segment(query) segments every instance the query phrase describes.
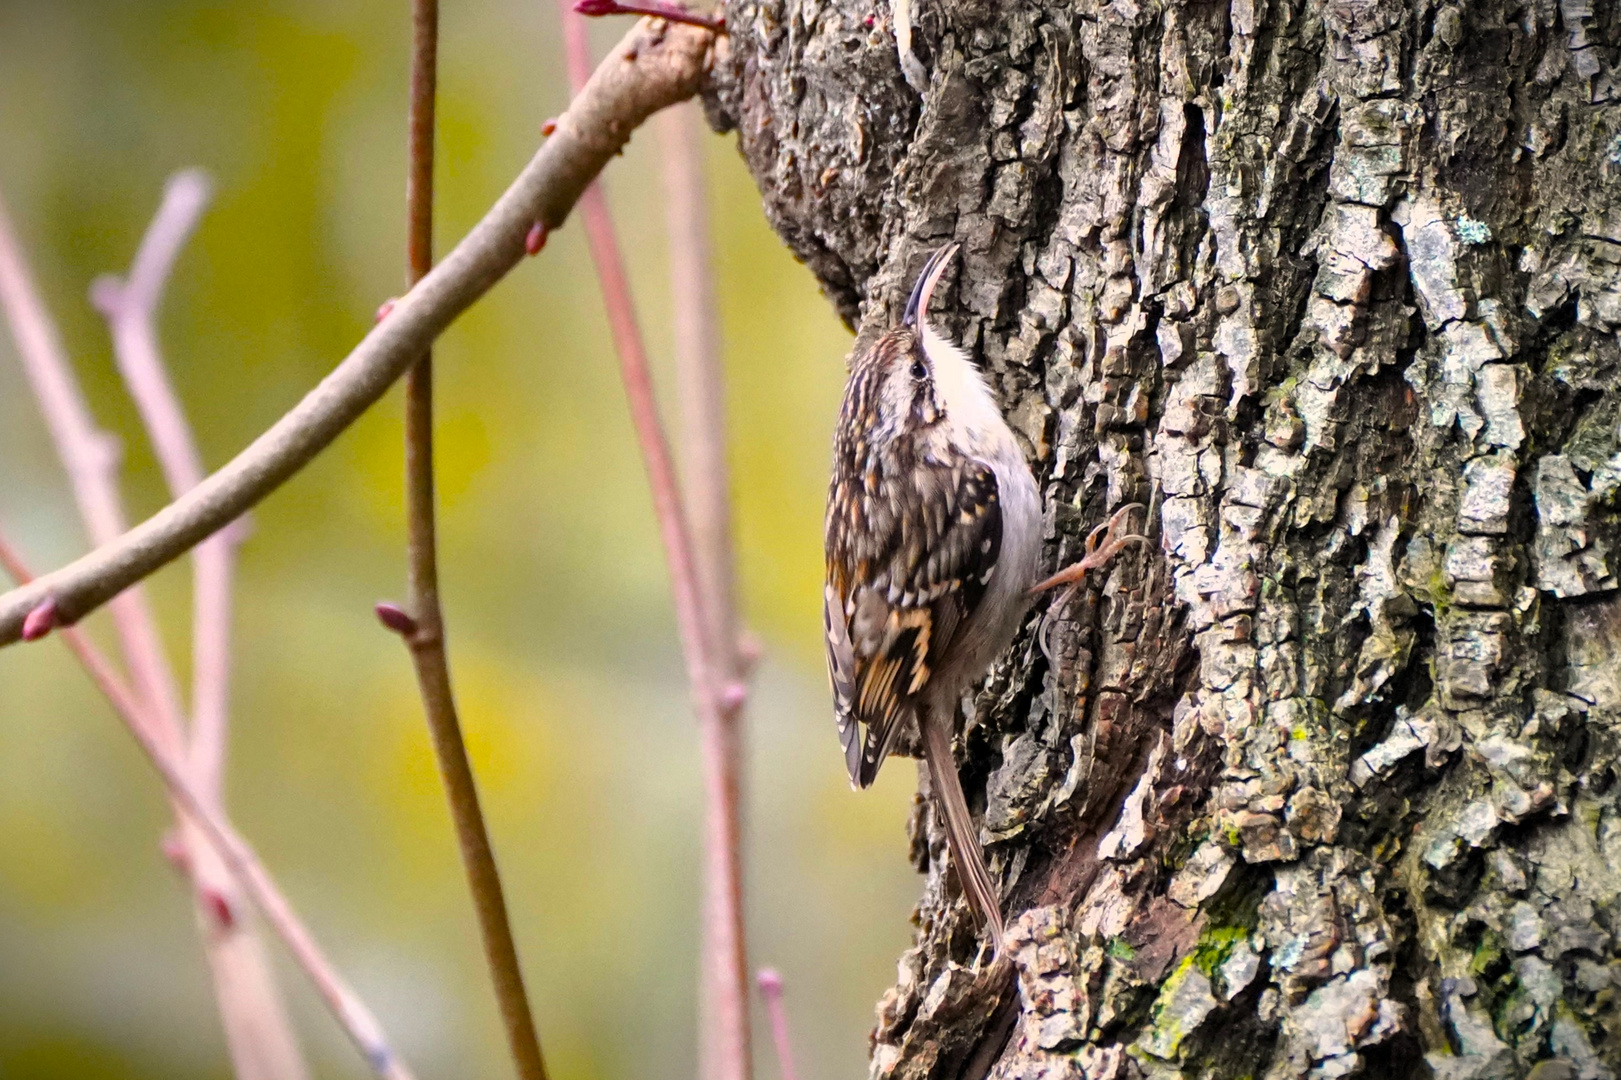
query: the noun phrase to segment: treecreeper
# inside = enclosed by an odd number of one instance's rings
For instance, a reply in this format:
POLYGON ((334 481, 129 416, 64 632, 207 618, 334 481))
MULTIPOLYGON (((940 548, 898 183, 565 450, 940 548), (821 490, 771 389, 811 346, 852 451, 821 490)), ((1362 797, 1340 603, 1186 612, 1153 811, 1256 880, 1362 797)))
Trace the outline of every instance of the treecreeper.
POLYGON ((853 352, 834 440, 834 456, 825 523, 826 571, 824 607, 827 653, 838 732, 853 788, 868 788, 903 734, 915 736, 921 747, 959 881, 1000 956, 1004 926, 998 887, 986 864, 953 756, 952 743, 962 696, 1010 644, 1037 593, 1076 581, 1136 536, 1114 537, 1121 514, 1107 525, 1108 543, 1090 543, 1087 558, 1039 583, 1035 580, 1041 551, 1041 500, 1029 465, 973 358, 934 329, 927 317, 931 297, 960 245, 951 243, 934 252, 917 277, 900 324, 853 352))

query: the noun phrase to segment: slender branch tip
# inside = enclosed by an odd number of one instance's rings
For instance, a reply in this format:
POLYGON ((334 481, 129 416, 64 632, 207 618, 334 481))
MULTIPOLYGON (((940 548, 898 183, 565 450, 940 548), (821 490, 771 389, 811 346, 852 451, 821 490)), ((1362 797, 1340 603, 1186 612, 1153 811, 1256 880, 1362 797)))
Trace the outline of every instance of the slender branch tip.
POLYGON ((781 976, 774 968, 762 968, 757 975, 757 981, 771 1026, 774 1046, 778 1060, 780 1080, 798 1080, 790 1045, 786 1011, 783 1001, 783 981, 781 976))
POLYGON ((178 171, 171 176, 165 186, 165 198, 177 200, 183 199, 196 206, 200 206, 211 198, 213 190, 213 180, 205 169, 193 167, 178 171))
POLYGON ((749 631, 745 630, 737 636, 736 648, 741 674, 745 677, 750 676, 764 657, 765 649, 763 642, 749 631))

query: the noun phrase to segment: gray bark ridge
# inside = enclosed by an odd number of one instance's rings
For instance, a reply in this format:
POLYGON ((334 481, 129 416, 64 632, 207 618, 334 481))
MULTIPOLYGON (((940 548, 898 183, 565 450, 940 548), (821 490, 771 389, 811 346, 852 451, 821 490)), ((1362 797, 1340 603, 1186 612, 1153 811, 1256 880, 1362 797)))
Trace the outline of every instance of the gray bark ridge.
POLYGON ((948 875, 939 825, 919 809, 912 854, 928 875, 914 944, 879 1007, 870 1068, 875 1078, 1375 1077, 1613 1077, 1621 1066, 1621 749, 1621 602, 1616 591, 1621 402, 1621 15, 1590 0, 1106 2, 911 0, 912 50, 902 63, 890 4, 736 0, 725 5, 730 41, 707 102, 715 126, 734 131, 772 223, 862 334, 889 325, 924 254, 949 238, 963 242, 963 269, 941 289, 939 317, 982 362, 1044 484, 1050 567, 1073 560, 1088 529, 1131 501, 1149 505, 1156 550, 1127 554, 1057 625, 1050 664, 1027 633, 978 694, 958 750, 1008 914, 1017 985, 1000 985, 973 966, 974 924, 948 875))

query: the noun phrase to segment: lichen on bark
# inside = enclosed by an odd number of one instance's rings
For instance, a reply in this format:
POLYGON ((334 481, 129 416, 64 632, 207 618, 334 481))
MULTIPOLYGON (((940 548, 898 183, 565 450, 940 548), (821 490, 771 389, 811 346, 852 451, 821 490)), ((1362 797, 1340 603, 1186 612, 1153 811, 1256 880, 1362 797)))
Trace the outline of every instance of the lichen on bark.
POLYGON ((911 0, 913 54, 928 78, 921 95, 907 84, 887 3, 728 0, 730 42, 707 101, 715 126, 735 133, 770 220, 861 334, 888 326, 924 253, 949 238, 964 244, 963 264, 938 303, 941 322, 980 359, 1045 487, 1050 565, 1070 561, 1090 528, 1132 501, 1146 505, 1156 549, 1128 554, 1055 624, 1049 661, 1030 627, 972 702, 959 750, 1011 922, 1012 983, 986 978, 969 912, 948 876, 940 827, 919 803, 913 855, 927 872, 915 943, 879 1008, 871 1065, 875 1077, 1517 1077, 1612 1077, 1621 1066, 1621 738, 1621 599, 1616 596, 1621 478, 1621 13, 1585 0, 1236 0, 1221 2, 911 0))

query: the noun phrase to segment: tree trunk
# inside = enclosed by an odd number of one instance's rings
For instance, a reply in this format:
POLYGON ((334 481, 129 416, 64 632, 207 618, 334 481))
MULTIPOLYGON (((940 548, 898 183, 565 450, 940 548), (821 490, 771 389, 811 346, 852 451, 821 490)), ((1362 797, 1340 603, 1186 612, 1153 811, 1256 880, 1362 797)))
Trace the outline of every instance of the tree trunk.
POLYGON ((1620 963, 1611 927, 1621 933, 1621 601, 1615 593, 1621 453, 1621 68, 1621 15, 1591 0, 1097 2, 911 0, 912 48, 904 66, 896 43, 906 4, 731 0, 729 51, 708 101, 713 123, 736 132, 773 224, 862 334, 893 322, 925 252, 954 237, 966 254, 936 299, 936 318, 979 357, 1045 487, 1050 568, 1075 560, 1088 531, 1126 503, 1143 502, 1154 549, 1131 549, 1055 622, 1044 657, 1034 619, 974 700, 958 751, 1008 913, 1016 984, 972 968, 976 927, 945 864, 940 824, 919 804, 912 855, 928 873, 915 942, 878 1009, 871 1071, 892 1078, 1131 1077, 1609 1077, 1621 1062, 1620 963))

